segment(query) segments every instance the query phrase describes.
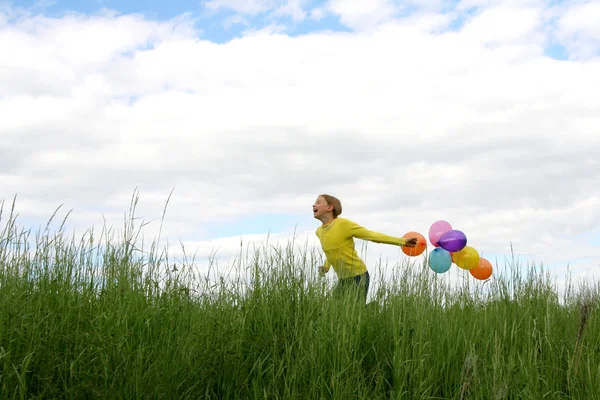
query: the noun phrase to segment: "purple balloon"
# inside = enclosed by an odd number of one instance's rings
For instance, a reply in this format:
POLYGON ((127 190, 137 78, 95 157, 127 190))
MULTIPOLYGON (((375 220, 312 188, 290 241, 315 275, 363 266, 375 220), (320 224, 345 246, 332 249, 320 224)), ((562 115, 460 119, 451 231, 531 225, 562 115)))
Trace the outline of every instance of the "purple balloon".
POLYGON ((451 230, 443 235, 438 242, 440 247, 449 252, 457 252, 466 247, 467 241, 466 235, 462 231, 458 230, 451 230))

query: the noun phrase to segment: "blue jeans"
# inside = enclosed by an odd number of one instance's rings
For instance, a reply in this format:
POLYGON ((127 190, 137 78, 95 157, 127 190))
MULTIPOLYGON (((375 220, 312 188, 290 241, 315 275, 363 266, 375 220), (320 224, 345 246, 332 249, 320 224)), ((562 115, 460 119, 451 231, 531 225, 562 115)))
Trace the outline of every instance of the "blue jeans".
POLYGON ((357 290, 358 295, 360 300, 361 299, 366 303, 369 285, 370 281, 370 277, 368 271, 363 274, 348 278, 339 279, 338 283, 334 290, 334 294, 340 294, 348 292, 352 290, 357 290))

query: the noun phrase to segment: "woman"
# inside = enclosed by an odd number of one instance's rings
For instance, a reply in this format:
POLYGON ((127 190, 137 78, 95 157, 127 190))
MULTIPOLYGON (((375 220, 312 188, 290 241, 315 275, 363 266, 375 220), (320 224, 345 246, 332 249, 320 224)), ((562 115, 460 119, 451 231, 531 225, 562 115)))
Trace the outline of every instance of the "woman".
POLYGON ((362 289, 361 293, 366 301, 369 285, 369 274, 365 264, 356 251, 354 244, 354 238, 380 243, 411 247, 417 246, 417 238, 399 238, 372 231, 365 228, 348 219, 338 217, 342 212, 341 201, 332 195, 323 194, 318 196, 313 206, 313 216, 322 222, 321 226, 317 228, 316 232, 326 257, 326 263, 318 269, 322 273, 327 273, 332 266, 338 278, 337 292, 345 288, 358 287, 362 289))

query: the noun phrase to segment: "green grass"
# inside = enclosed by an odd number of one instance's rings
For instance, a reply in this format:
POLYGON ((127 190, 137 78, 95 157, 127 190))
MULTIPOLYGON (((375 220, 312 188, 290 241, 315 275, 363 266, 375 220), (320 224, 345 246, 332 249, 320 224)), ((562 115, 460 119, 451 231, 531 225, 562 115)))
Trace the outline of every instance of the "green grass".
POLYGON ((104 229, 97 237, 91 230, 79 239, 65 236, 62 226, 55 232, 40 230, 35 236, 17 224, 15 216, 4 209, 0 245, 0 398, 5 399, 354 399, 600 399, 600 322, 596 308, 600 292, 596 285, 572 286, 561 298, 546 271, 532 267, 523 275, 519 266, 510 264, 485 284, 469 278, 457 288, 446 285, 421 263, 393 266, 394 276, 379 285, 373 301, 366 307, 347 298, 332 298, 330 287, 314 273, 318 252, 290 244, 286 248, 263 247, 242 252, 229 275, 199 274, 193 269, 193 259, 175 262, 153 242, 146 250, 133 216, 128 217, 122 233, 104 229))

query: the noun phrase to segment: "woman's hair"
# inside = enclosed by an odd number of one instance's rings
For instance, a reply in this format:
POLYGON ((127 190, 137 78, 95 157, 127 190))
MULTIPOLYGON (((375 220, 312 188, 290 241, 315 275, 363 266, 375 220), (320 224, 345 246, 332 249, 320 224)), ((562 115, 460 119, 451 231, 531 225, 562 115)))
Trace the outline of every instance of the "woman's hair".
POLYGON ((320 196, 324 198, 326 201, 328 205, 333 205, 333 217, 336 218, 342 213, 342 207, 341 203, 339 199, 333 196, 326 194, 321 194, 320 196))

